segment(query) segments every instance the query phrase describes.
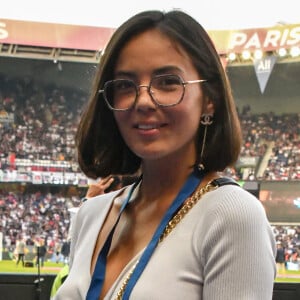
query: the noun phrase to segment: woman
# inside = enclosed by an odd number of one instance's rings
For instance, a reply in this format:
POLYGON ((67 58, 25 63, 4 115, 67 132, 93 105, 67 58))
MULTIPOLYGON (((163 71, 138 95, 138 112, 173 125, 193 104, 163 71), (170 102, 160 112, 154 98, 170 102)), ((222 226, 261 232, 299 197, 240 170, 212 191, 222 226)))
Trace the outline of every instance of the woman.
POLYGON ((81 169, 88 176, 94 178, 115 174, 133 174, 140 171, 141 177, 135 184, 114 192, 92 198, 81 206, 74 225, 71 246, 71 268, 69 276, 58 292, 56 299, 207 299, 271 299, 275 269, 275 242, 262 205, 255 197, 236 185, 226 185, 218 187, 220 181, 214 181, 226 167, 234 164, 240 152, 241 136, 238 119, 228 80, 214 46, 205 30, 190 16, 180 11, 161 12, 157 11, 146 11, 132 17, 115 31, 101 58, 93 92, 88 106, 82 117, 77 135, 78 158, 81 169))

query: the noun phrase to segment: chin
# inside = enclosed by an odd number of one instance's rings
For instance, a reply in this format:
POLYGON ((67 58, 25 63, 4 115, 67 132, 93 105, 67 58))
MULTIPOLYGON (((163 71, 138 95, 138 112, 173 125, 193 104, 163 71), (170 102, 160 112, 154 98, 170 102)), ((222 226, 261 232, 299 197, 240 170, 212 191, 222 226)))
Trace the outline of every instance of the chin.
POLYGON ((166 155, 165 151, 159 150, 150 149, 148 150, 142 149, 144 150, 136 151, 133 150, 134 153, 143 160, 154 160, 159 159, 165 156, 166 155))

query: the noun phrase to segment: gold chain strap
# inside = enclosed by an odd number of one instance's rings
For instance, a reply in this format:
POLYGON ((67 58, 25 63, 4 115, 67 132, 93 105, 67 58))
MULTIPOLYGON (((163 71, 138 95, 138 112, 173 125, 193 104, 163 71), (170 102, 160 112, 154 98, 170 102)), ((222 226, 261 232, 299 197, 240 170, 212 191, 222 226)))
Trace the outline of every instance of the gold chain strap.
MULTIPOLYGON (((177 225, 191 209, 200 199, 204 194, 217 188, 218 186, 213 184, 210 180, 204 187, 200 188, 199 187, 181 208, 173 217, 168 223, 160 237, 159 242, 160 243, 166 238, 177 225)), ((126 287, 139 261, 137 261, 131 269, 127 275, 120 288, 115 299, 116 300, 122 300, 123 295, 126 287)))

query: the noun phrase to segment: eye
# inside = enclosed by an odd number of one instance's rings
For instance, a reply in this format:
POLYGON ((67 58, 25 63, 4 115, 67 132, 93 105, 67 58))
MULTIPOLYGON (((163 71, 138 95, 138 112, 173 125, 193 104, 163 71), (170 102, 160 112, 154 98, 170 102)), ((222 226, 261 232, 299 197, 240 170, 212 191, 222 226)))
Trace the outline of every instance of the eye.
POLYGON ((166 91, 173 91, 171 90, 178 89, 182 84, 182 82, 180 78, 176 75, 162 75, 160 76, 154 77, 152 81, 152 87, 159 90, 166 91))
POLYGON ((124 93, 133 92, 131 91, 135 90, 135 85, 132 81, 128 80, 121 79, 117 80, 114 80, 113 83, 113 88, 116 93, 124 93))

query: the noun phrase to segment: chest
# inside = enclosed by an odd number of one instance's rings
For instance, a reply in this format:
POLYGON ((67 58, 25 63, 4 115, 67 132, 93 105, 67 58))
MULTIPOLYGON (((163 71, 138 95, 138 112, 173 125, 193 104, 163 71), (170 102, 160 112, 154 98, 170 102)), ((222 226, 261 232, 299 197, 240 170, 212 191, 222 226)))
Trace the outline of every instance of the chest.
MULTIPOLYGON (((124 212, 121 217, 115 228, 106 263, 105 279, 101 294, 105 295, 130 261, 138 255, 149 243, 159 223, 161 218, 160 214, 146 214, 148 218, 143 218, 143 212, 136 215, 132 212, 124 212)), ((99 233, 93 255, 91 266, 91 273, 93 272, 95 267, 98 256, 110 232, 114 226, 118 213, 113 209, 112 209, 102 227, 99 233)))
MULTIPOLYGON (((160 243, 157 246, 141 276, 139 278, 135 285, 131 295, 132 299, 144 299, 145 295, 151 295, 152 299, 183 299, 190 295, 189 299, 193 299, 194 295, 198 295, 195 299, 199 299, 203 283, 203 270, 198 266, 201 259, 198 255, 199 251, 195 251, 195 237, 187 223, 183 223, 171 233, 160 243)), ((112 281, 103 294, 109 296, 103 299, 114 299, 113 295, 119 291, 131 268, 135 261, 139 259, 143 253, 143 249, 128 265, 124 264, 124 269, 118 271, 120 275, 116 276, 112 281)), ((114 269, 112 260, 108 274, 114 269)))

